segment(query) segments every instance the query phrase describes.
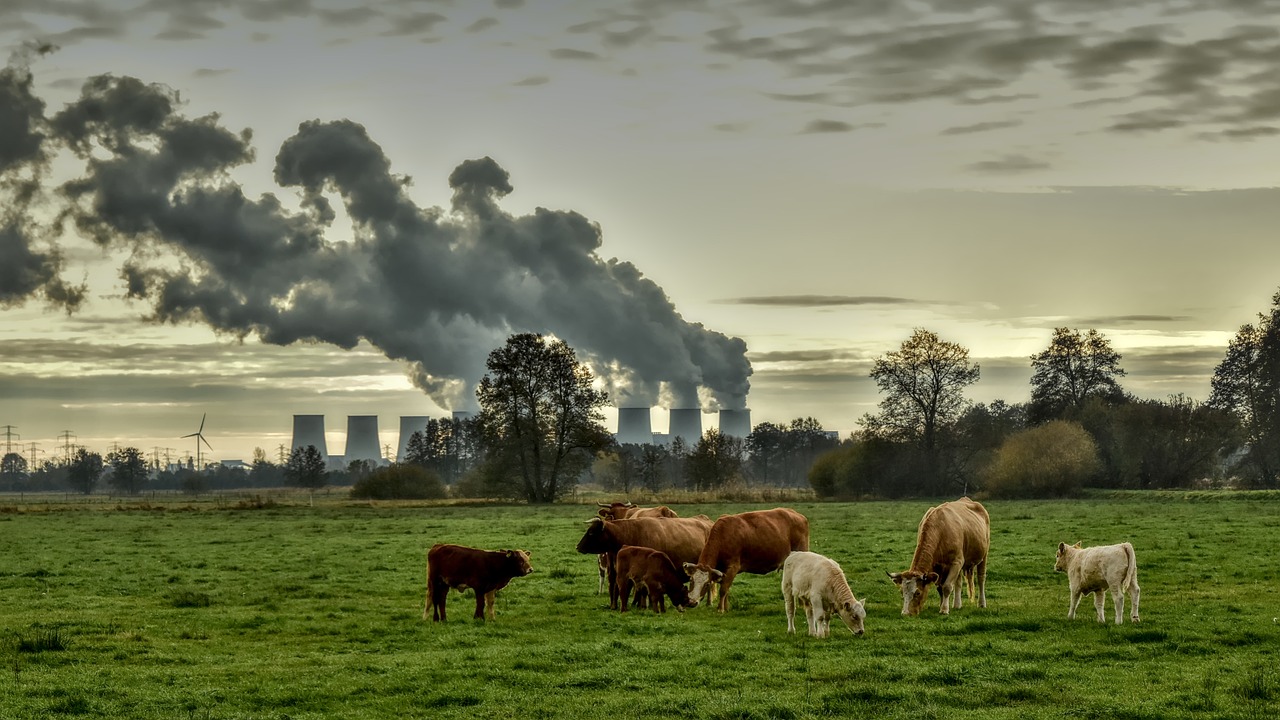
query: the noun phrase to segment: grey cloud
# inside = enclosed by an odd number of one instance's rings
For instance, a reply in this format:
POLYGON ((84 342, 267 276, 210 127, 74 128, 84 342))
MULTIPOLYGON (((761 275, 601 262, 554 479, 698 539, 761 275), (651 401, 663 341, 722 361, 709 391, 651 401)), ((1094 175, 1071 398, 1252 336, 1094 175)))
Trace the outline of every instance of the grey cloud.
POLYGON ((550 77, 541 75, 539 76, 532 76, 511 84, 514 86, 521 87, 532 87, 544 85, 550 82, 550 77))
POLYGON ((495 18, 491 17, 485 17, 475 21, 466 27, 465 31, 469 33, 478 33, 498 25, 499 21, 495 18))
POLYGON ((317 15, 325 24, 336 27, 349 27, 365 25, 379 16, 378 12, 366 6, 360 6, 335 10, 321 9, 317 15))
POLYGON ((436 25, 447 21, 447 17, 439 13, 433 12, 420 12, 414 14, 389 19, 393 28, 384 34, 391 36, 397 36, 418 35, 432 32, 436 25))
MULTIPOLYGON (((874 359, 874 355, 867 351, 848 349, 824 349, 822 350, 803 350, 760 352, 753 352, 748 355, 753 362, 764 363, 828 363, 835 362, 846 363, 850 361, 865 363, 869 363, 874 359)), ((758 372, 764 372, 763 368, 758 372)))
POLYGON ((1048 162, 1019 154, 1009 154, 995 160, 981 161, 968 165, 967 169, 977 172, 986 173, 1018 173, 1046 169, 1051 166, 1048 162))
POLYGON ((514 9, 523 7, 525 3, 524 0, 494 0, 495 7, 502 9, 514 9))
POLYGON ((857 127, 847 122, 825 119, 810 121, 801 131, 802 134, 839 133, 853 131, 857 127))
POLYGON ((1134 315, 1126 315, 1106 316, 1076 319, 1068 324, 1074 327, 1113 327, 1147 323, 1161 323, 1184 322, 1194 319, 1189 316, 1161 315, 1148 315, 1136 314, 1134 315))
POLYGON ((791 307, 819 307, 881 305, 911 305, 930 304, 925 301, 889 296, 850 296, 828 295, 783 295, 779 296, 750 296, 718 301, 727 304, 791 307))
POLYGON ((719 123, 713 126, 713 129, 721 132, 740 133, 745 131, 749 128, 749 124, 745 123, 719 123))
POLYGON ((205 78, 221 76, 233 72, 229 69, 199 68, 192 74, 196 77, 205 78))
POLYGON ((593 61, 602 59, 598 53, 593 52, 567 48, 557 48, 548 52, 549 56, 554 59, 571 60, 580 60, 593 61))
POLYGON ((1249 140, 1274 136, 1280 134, 1280 128, 1272 126, 1257 126, 1249 127, 1228 129, 1217 133, 1205 133, 1200 136, 1207 139, 1249 140))
POLYGON ((943 135, 957 135, 977 133, 1006 128, 1019 126, 1023 124, 1021 121, 1014 121, 993 121, 961 126, 956 126, 945 129, 940 133, 943 135))

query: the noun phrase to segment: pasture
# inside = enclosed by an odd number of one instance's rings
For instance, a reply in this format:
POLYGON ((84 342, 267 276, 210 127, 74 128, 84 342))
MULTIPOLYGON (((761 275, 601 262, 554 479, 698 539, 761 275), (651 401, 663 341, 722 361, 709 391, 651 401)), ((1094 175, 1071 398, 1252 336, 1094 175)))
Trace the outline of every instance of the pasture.
MULTIPOLYGON (((308 506, 224 508, 175 505, 38 511, 0 506, 0 718, 83 717, 230 719, 373 718, 1251 718, 1272 717, 1280 699, 1280 603, 1276 560, 1280 498, 1273 494, 1104 495, 1076 501, 988 501, 992 528, 987 610, 970 603, 942 618, 935 592, 921 617, 901 617, 901 597, 884 573, 908 568, 917 524, 929 501, 791 504, 811 519, 812 549, 840 562, 857 597, 867 599, 866 636, 856 639, 837 621, 826 641, 786 634, 778 574, 738 577, 727 616, 702 606, 684 613, 611 612, 597 589, 596 559, 573 550, 596 506, 377 506, 337 500, 308 506), (441 541, 484 547, 528 549, 535 572, 498 593, 496 623, 472 621, 473 596, 450 593, 447 625, 422 621, 425 550, 441 541), (1142 596, 1141 625, 1097 625, 1087 597, 1075 622, 1067 620, 1067 578, 1052 571, 1058 541, 1095 545, 1129 541, 1136 547, 1142 596)), ((772 505, 727 503, 672 506, 682 515, 738 512, 772 505)))

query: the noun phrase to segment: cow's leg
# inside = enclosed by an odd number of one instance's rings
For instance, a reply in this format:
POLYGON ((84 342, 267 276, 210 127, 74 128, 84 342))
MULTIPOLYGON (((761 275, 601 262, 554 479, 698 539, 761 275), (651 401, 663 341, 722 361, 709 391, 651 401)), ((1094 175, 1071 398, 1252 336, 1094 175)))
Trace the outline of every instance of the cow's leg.
POLYGON ((722 614, 728 610, 728 599, 730 588, 737 571, 737 567, 729 566, 724 572, 721 580, 719 584, 720 590, 719 610, 722 614))
POLYGON ((795 611, 795 599, 790 589, 784 589, 784 609, 787 619, 787 631, 790 635, 795 633, 794 615, 795 611))
POLYGON ((812 608, 812 621, 810 627, 810 635, 817 637, 825 637, 823 626, 825 619, 825 610, 820 592, 814 591, 810 594, 808 603, 812 608))
POLYGON ((655 583, 648 586, 648 594, 655 613, 665 613, 665 593, 660 585, 655 583))
POLYGON ((1123 609, 1125 594, 1122 586, 1117 588, 1112 592, 1115 620, 1116 625, 1122 624, 1123 609))
POLYGON ((610 589, 610 609, 618 609, 618 600, 616 584, 617 580, 616 571, 616 553, 608 553, 608 561, 607 574, 608 586, 610 589))
POLYGON ((606 589, 608 581, 608 568, 609 562, 607 553, 598 555, 598 568, 599 578, 597 594, 603 593, 606 589))
POLYGON ((1078 588, 1074 586, 1070 588, 1070 595, 1068 619, 1074 619, 1078 606, 1084 594, 1078 588))
POLYGON ((446 622, 446 602, 448 595, 449 588, 446 583, 441 582, 433 585, 429 591, 431 598, 433 617, 433 621, 446 622))
POLYGON ((479 619, 483 620, 484 618, 485 594, 478 589, 475 589, 476 606, 474 615, 474 619, 479 619))
POLYGON ((985 593, 985 586, 987 562, 985 558, 975 567, 975 581, 978 598, 978 608, 987 608, 987 603, 985 593))
POLYGON ((1106 589, 1099 589, 1094 594, 1094 601, 1097 619, 1098 623, 1105 623, 1105 610, 1104 612, 1106 589))
POLYGON ((1140 589, 1135 579, 1129 586, 1130 600, 1130 620, 1135 623, 1140 622, 1139 609, 1140 589))
MULTIPOLYGON (((620 598, 621 604, 621 612, 628 612, 628 600, 630 596, 630 589, 631 582, 629 577, 617 577, 617 587, 615 591, 620 598)), ((636 592, 636 596, 639 597, 639 589, 637 584, 636 592)))
POLYGON ((952 597, 957 598, 957 608, 959 607, 958 600, 959 595, 958 582, 962 582, 962 572, 960 564, 954 564, 947 569, 945 577, 940 579, 938 589, 940 596, 941 609, 940 614, 949 614, 950 610, 950 602, 952 597))
POLYGON ((486 617, 490 620, 496 619, 495 608, 496 594, 497 590, 492 590, 485 594, 486 610, 486 617))

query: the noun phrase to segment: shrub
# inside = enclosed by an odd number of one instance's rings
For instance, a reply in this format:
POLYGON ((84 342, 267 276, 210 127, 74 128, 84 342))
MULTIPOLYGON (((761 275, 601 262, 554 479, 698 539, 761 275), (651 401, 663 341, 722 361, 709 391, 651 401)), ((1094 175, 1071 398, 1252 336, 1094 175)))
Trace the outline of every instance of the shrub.
POLYGON ((990 496, 1006 498, 1021 497, 1058 497, 1077 494, 1087 480, 1096 475, 1102 468, 1096 443, 1080 424, 1074 422, 1055 421, 1013 434, 1000 447, 986 473, 985 489, 990 496))
POLYGON ((442 499, 447 497, 447 491, 438 474, 421 466, 408 464, 399 464, 376 469, 356 481, 350 492, 351 497, 357 499, 442 499))

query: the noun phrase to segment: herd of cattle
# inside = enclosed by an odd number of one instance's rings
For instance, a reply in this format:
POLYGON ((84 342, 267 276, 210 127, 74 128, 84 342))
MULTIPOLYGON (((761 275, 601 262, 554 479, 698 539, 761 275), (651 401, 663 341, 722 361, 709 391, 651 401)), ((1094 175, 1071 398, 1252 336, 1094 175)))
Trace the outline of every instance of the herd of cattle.
MULTIPOLYGON (((787 507, 725 515, 714 521, 703 515, 683 519, 667 507, 640 508, 630 503, 601 504, 576 547, 579 553, 597 555, 601 582, 598 592, 608 589, 611 608, 627 611, 630 604, 664 613, 667 598, 678 611, 697 606, 704 595, 725 613, 733 580, 740 573, 765 574, 782 569, 782 591, 789 632, 795 632, 795 606, 804 608, 810 636, 827 637, 832 614, 858 636, 864 632, 865 607, 854 595, 836 561, 809 551, 809 522, 805 516, 787 507)), ((990 535, 990 516, 981 504, 966 497, 928 509, 919 524, 916 547, 909 570, 887 574, 903 593, 903 615, 917 615, 925 606, 930 585, 936 586, 943 615, 963 606, 962 587, 979 607, 986 607, 986 574, 990 535)), ((435 621, 444 621, 448 589, 475 591, 477 619, 494 618, 494 596, 513 579, 532 573, 527 550, 492 551, 439 543, 428 551, 426 605, 435 621)), ((1112 591, 1116 624, 1121 623, 1125 593, 1130 594, 1130 619, 1137 623, 1140 593, 1134 549, 1130 543, 1087 548, 1059 543, 1054 570, 1068 574, 1070 591, 1069 618, 1073 618, 1082 596, 1093 593, 1098 622, 1105 622, 1105 593, 1112 591)))

